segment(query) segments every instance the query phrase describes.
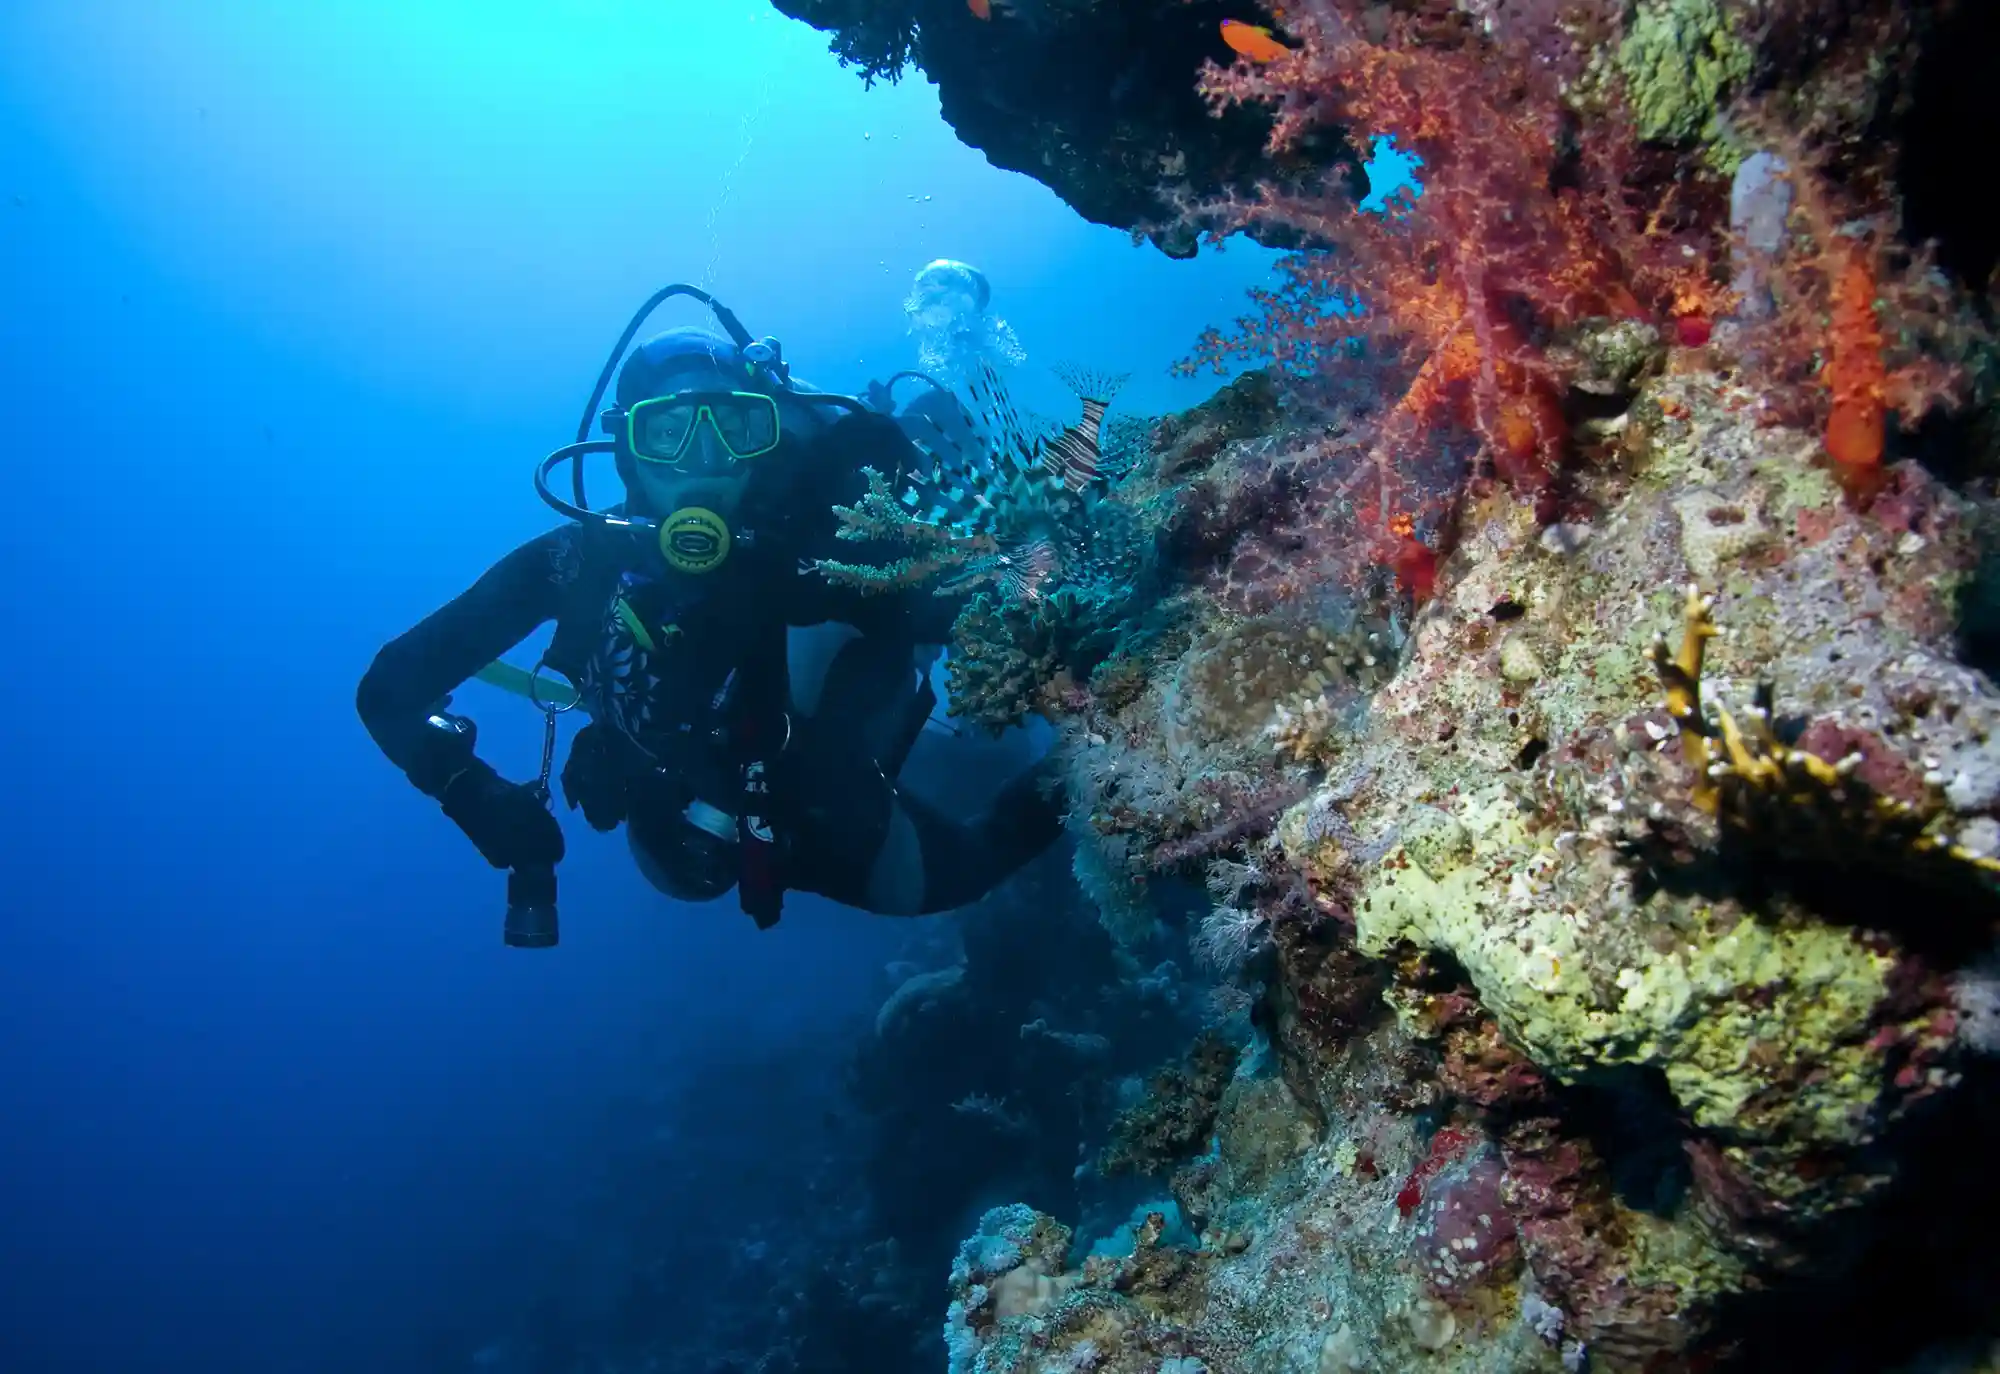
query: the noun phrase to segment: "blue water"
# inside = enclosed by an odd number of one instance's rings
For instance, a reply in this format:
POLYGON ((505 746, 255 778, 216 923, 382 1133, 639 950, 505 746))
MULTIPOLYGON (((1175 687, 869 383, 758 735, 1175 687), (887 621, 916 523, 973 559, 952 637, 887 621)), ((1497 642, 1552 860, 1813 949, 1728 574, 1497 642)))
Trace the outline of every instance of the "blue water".
MULTIPOLYGON (((792 1047, 873 1008, 882 964, 908 930, 795 898, 783 927, 761 937, 730 907, 671 909, 633 874, 621 840, 570 824, 563 947, 550 955, 501 948, 499 878, 374 749, 352 712, 354 683, 375 650, 551 519, 527 486, 532 462, 568 437, 605 351, 637 301, 668 279, 711 285, 817 384, 850 389, 913 358, 899 303, 917 267, 944 254, 982 266, 1031 355, 1022 394, 1053 409, 1063 396, 1033 365, 1068 358, 1136 373, 1125 401, 1159 411, 1202 394, 1164 374, 1203 325, 1233 317, 1266 257, 1247 249, 1180 265, 1076 218, 1048 191, 955 143, 922 79, 864 93, 815 34, 750 0, 440 0, 294 5, 208 0, 11 0, 0 8, 0 438, 10 498, 0 556, 7 694, 0 955, 0 1371, 405 1371, 440 1331, 476 1338, 546 1290, 549 1254, 592 1255, 591 1219, 621 1206, 605 1172, 636 1112, 698 1069, 792 1047)), ((475 686, 465 692, 488 757, 516 777, 533 772, 539 720, 475 686)))

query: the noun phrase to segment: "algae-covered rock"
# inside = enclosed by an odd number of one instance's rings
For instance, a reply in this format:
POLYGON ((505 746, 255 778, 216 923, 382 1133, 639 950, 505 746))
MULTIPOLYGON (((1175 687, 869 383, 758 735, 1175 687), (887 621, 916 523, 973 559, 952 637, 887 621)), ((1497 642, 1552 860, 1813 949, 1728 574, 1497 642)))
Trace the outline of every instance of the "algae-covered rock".
POLYGON ((1567 385, 1580 392, 1599 398, 1629 398, 1640 384, 1660 367, 1665 357, 1666 347, 1657 327, 1640 319, 1592 319, 1567 332, 1550 347, 1550 360, 1562 369, 1567 385))
POLYGON ((1758 494, 1753 489, 1731 496, 1699 487, 1676 499, 1673 506, 1680 523, 1682 552, 1692 573, 1705 584, 1713 585, 1718 575, 1731 563, 1771 547, 1776 535, 1764 519, 1758 494))
POLYGON ((1642 0, 1634 9, 1615 60, 1642 137, 1651 139, 1718 144, 1724 136, 1720 116, 1725 98, 1749 78, 1755 61, 1752 49, 1737 32, 1734 16, 1719 0, 1642 0))
POLYGON ((1882 1087, 1876 1061, 1864 1045, 1892 963, 1850 932, 1810 923, 1779 929, 1745 912, 1660 893, 1643 902, 1615 882, 1595 912, 1578 906, 1590 887, 1562 873, 1566 857, 1528 829, 1522 809, 1498 789, 1466 800, 1455 816, 1473 841, 1461 862, 1434 877, 1435 849, 1424 864, 1384 863, 1381 877, 1355 902, 1356 939, 1364 951, 1384 956, 1400 941, 1450 954, 1467 973, 1483 1006, 1537 1065, 1571 1082, 1616 1065, 1662 1070, 1680 1108, 1699 1126, 1740 1131, 1750 1124, 1800 1151, 1852 1142, 1882 1087), (1780 1096, 1768 1094, 1775 1078, 1794 1086, 1780 1096), (1760 1102, 1754 1124, 1744 1119, 1754 1100, 1760 1102))
MULTIPOLYGON (((1592 538, 1555 556, 1515 508, 1487 510, 1460 538, 1451 585, 1415 629, 1410 653, 1342 754, 1339 813, 1348 833, 1395 837, 1379 864, 1358 866, 1311 824, 1321 798, 1302 803, 1276 831, 1288 854, 1350 917, 1356 949, 1398 970, 1389 998, 1406 1035, 1443 1044, 1448 1091, 1496 1116, 1528 1271, 1572 1313, 1569 1333, 1619 1368, 1680 1351, 1762 1267, 1880 1191, 1885 1177, 1864 1163, 1907 1103, 1943 1089, 1946 1025, 1934 993, 1910 996, 1911 939, 1981 942, 1995 918, 1971 822, 1988 793, 1951 787, 1997 720, 1992 685, 1950 663, 1949 601, 1966 554, 1955 497, 1919 483, 1924 539, 1845 502, 1806 435, 1760 422, 1741 392, 1713 374, 1681 369, 1647 378, 1634 400, 1625 467, 1598 469, 1592 538), (1722 636, 1705 638, 1690 709, 1716 741, 1690 757, 1652 646, 1684 634, 1691 581, 1713 589, 1722 636), (1608 1161, 1563 1126, 1563 1094, 1616 1095, 1654 1118, 1657 1159, 1608 1161), (1648 1178, 1642 1189, 1696 1199, 1675 1209, 1637 1206, 1607 1182, 1613 1170, 1648 1178), (1864 896, 1878 880, 1937 895, 1885 909, 1864 896), (1525 672, 1515 643, 1532 646, 1542 671, 1525 672)), ((1352 1043, 1327 1043, 1325 1066, 1294 1075, 1326 1091, 1351 1069, 1352 1043)))
POLYGON ((1106 1173, 1157 1173, 1206 1146, 1221 1102, 1236 1069, 1241 1050, 1219 1035, 1210 1034, 1197 1041, 1182 1064, 1166 1066, 1149 1079, 1144 1097, 1119 1115, 1112 1128, 1111 1139, 1101 1159, 1106 1173))
POLYGON ((1145 691, 1094 721, 1093 785, 1143 816, 1136 779, 1154 777, 1155 796, 1232 798, 1240 813, 1202 833, 1207 876, 1271 932, 1253 1024, 1267 1037, 1274 1076, 1221 1061, 1163 1077, 1116 1135, 1126 1163, 1176 1171, 1171 1188, 1204 1244, 1124 1275, 1089 1270, 1035 1321, 990 1346, 989 1368, 1195 1358, 1207 1369, 1386 1368, 1418 1370, 1694 1369, 1759 1287, 1801 1281, 1894 1186, 1911 1121, 1955 1091, 1958 1019, 1944 966, 1992 943, 2000 698, 1984 676, 1953 661, 1952 600, 1970 557, 1962 498, 1906 468, 1866 511, 1846 500, 1811 433, 1771 422, 1739 379, 1687 362, 1639 375, 1610 459, 1572 474, 1580 538, 1554 549, 1528 503, 1497 499, 1469 505, 1436 594, 1398 629, 1401 651, 1350 712, 1265 711, 1215 688, 1259 663, 1244 647, 1276 623, 1268 614, 1217 619, 1162 651, 1145 691), (1272 817, 1242 776, 1260 732, 1286 788, 1311 778, 1309 794, 1272 817), (1230 651, 1219 666, 1191 667, 1194 645, 1230 651), (1230 742, 1203 755, 1206 725, 1225 720, 1230 742), (1303 721, 1320 736, 1313 750, 1292 747, 1303 721))

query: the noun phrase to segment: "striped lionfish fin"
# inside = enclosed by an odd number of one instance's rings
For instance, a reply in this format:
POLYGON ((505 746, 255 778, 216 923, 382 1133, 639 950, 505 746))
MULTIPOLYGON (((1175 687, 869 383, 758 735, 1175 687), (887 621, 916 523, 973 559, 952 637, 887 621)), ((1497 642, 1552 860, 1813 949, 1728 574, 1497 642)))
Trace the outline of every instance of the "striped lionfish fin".
POLYGON ((1060 569, 1062 558, 1052 539, 1040 538, 974 559, 952 573, 942 583, 939 589, 944 595, 965 592, 989 583, 996 585, 1004 598, 1033 602, 1041 600, 1043 585, 1060 569))
POLYGON ((1051 370, 1081 401, 1083 419, 1054 436, 1048 444, 1048 463, 1056 479, 1071 493, 1080 493, 1097 479, 1101 463, 1101 427, 1107 408, 1130 375, 1101 373, 1070 364, 1056 364, 1051 370))
POLYGON ((925 460, 922 471, 906 475, 907 483, 898 498, 901 505, 924 523, 981 533, 992 524, 992 476, 978 419, 955 399, 957 425, 949 429, 927 414, 913 417, 909 427, 910 438, 925 460))
POLYGON ((987 442, 993 482, 998 489, 1013 489, 1019 481, 1032 488, 1044 474, 1044 441, 1022 417, 1004 383, 989 363, 982 361, 969 387, 975 421, 987 442))
POLYGON ((1040 538, 1009 552, 1009 562, 1001 578, 1004 593, 1018 600, 1036 601, 1040 599, 1042 586, 1059 568, 1061 559, 1055 544, 1048 538, 1040 538))

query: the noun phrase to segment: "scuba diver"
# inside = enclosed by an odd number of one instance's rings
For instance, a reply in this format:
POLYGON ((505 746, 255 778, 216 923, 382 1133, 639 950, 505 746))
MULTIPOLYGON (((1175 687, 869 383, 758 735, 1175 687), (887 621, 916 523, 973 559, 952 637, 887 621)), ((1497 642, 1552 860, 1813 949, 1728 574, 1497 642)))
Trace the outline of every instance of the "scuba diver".
POLYGON ((986 275, 968 263, 938 258, 918 271, 904 305, 909 331, 917 338, 920 370, 954 387, 965 385, 984 365, 998 370, 1022 364, 1027 356, 1010 324, 991 310, 992 290, 986 275))
POLYGON ((591 721, 576 734, 559 782, 569 806, 600 832, 623 826, 639 869, 657 890, 681 901, 706 902, 736 887, 742 907, 763 929, 778 921, 785 890, 807 891, 881 915, 919 915, 955 908, 984 894, 1055 840, 1062 822, 1046 759, 1012 777, 982 817, 961 823, 895 781, 937 702, 929 676, 959 605, 924 588, 869 595, 821 577, 815 563, 838 550, 834 506, 859 499, 870 466, 897 484, 927 459, 889 410, 794 381, 776 339, 753 340, 731 311, 694 286, 673 285, 646 301, 612 349, 573 442, 550 454, 535 471, 537 493, 568 522, 508 553, 465 592, 383 647, 361 681, 356 706, 374 741, 497 868, 510 869, 507 943, 535 948, 557 943, 554 872, 566 845, 548 802, 557 713, 581 704, 591 721), (476 754, 473 722, 450 712, 450 694, 475 675, 513 687, 545 712, 540 782, 511 782, 476 754), (672 328, 625 354, 648 315, 675 294, 701 300, 724 329, 672 328), (592 510, 584 490, 583 458, 612 453, 627 499, 612 510, 592 510), (556 629, 533 674, 497 661, 549 620, 556 629), (570 463, 572 499, 557 495, 550 475, 570 463), (616 369, 613 405, 597 411, 616 369), (593 419, 609 440, 589 440, 593 419))

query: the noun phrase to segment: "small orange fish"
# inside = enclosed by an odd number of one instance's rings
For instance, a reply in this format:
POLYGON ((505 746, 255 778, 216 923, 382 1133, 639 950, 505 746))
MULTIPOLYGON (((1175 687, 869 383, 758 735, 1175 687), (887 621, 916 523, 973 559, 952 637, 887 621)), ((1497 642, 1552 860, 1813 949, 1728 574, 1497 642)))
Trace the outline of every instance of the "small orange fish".
POLYGON ((1220 32, 1225 43, 1234 51, 1253 62, 1268 63, 1290 54, 1293 50, 1274 38, 1268 28, 1248 24, 1226 18, 1220 22, 1220 32))
POLYGON ((991 0, 967 0, 969 10, 975 18, 984 21, 990 21, 992 11, 991 0))

